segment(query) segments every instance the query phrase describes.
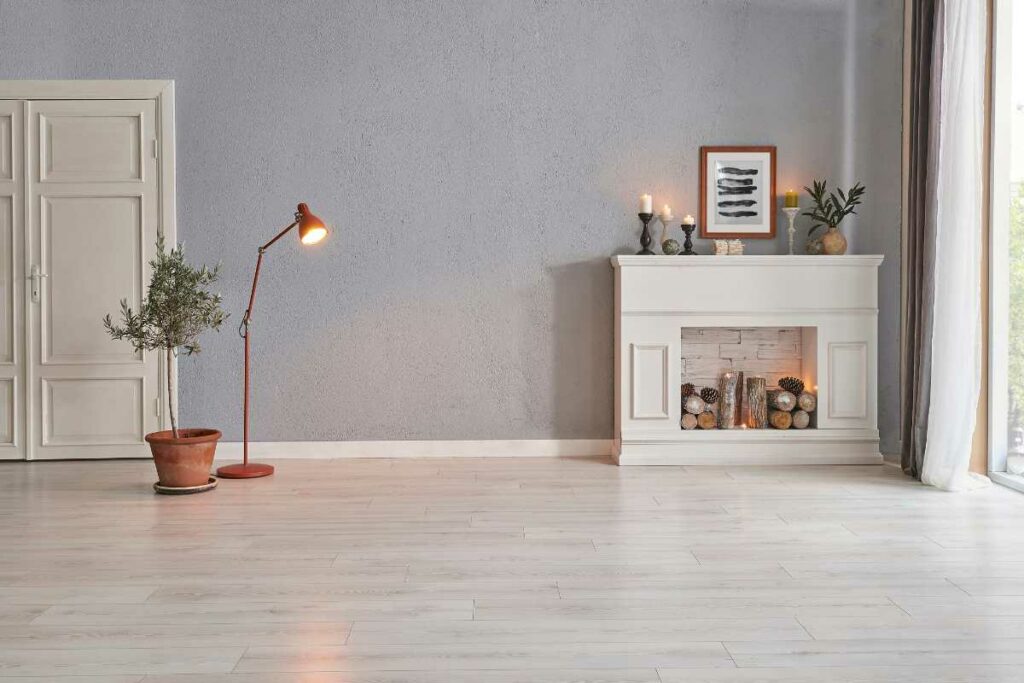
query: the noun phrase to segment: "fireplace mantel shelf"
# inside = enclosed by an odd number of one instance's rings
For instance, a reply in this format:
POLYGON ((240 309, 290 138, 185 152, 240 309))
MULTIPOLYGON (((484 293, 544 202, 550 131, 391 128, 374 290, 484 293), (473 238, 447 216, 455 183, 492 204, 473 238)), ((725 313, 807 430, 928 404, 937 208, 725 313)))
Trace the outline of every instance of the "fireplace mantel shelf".
POLYGON ((881 255, 819 256, 646 256, 622 255, 611 258, 616 288, 616 431, 619 464, 859 464, 880 462, 877 427, 877 270, 883 259, 881 255), (681 329, 686 328, 725 328, 731 330, 764 327, 800 327, 802 338, 802 375, 807 386, 818 386, 818 407, 814 429, 785 431, 744 429, 681 430, 681 329))
POLYGON ((813 256, 807 255, 738 255, 730 256, 718 255, 674 256, 660 255, 651 256, 631 255, 616 255, 611 260, 615 268, 639 266, 650 267, 685 267, 713 265, 719 267, 779 266, 788 268, 796 266, 813 267, 854 267, 877 266, 882 263, 884 256, 876 255, 813 256))

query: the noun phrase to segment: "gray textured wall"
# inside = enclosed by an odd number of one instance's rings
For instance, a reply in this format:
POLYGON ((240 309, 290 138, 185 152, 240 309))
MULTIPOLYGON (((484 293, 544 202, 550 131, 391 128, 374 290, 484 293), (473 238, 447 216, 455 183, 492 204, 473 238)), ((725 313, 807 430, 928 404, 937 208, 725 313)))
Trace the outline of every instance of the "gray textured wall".
MULTIPOLYGON (((635 200, 646 189, 678 211, 696 213, 698 147, 702 144, 776 144, 780 186, 801 185, 813 176, 868 184, 868 203, 850 233, 856 250, 886 253, 882 292, 881 427, 888 449, 896 443, 901 3, 883 0, 763 0, 364 2, 0 0, 0 78, 175 78, 177 86, 179 232, 194 258, 224 263, 223 293, 238 323, 258 244, 289 220, 295 201, 304 200, 337 227, 329 242, 305 253, 291 240, 269 252, 255 322, 256 440, 564 438, 602 438, 612 436, 612 253, 636 248, 635 200)), ((182 422, 222 427, 229 438, 239 438, 241 344, 231 326, 206 340, 206 354, 181 366, 182 422)), ((782 252, 782 235, 775 243, 750 243, 751 253, 782 252)))

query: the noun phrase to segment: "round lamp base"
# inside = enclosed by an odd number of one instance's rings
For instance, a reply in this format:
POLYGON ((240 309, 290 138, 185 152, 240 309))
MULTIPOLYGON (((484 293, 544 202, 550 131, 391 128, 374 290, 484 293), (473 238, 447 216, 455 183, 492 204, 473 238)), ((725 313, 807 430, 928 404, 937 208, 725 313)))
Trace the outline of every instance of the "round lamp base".
POLYGON ((217 469, 216 476, 222 478, 234 479, 257 478, 272 475, 274 472, 274 467, 270 465, 254 463, 242 464, 236 464, 223 466, 217 469))

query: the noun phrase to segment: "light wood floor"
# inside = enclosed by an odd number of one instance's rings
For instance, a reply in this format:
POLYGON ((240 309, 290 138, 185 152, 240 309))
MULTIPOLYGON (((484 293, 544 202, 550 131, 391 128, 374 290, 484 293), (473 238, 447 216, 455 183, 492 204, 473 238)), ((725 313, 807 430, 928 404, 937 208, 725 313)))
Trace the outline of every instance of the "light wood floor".
POLYGON ((214 493, 178 498, 152 495, 150 462, 4 463, 0 475, 0 679, 55 682, 376 683, 517 683, 868 682, 1024 681, 1024 496, 998 487, 965 494, 948 494, 920 486, 891 467, 779 468, 618 468, 605 461, 576 459, 461 459, 412 461, 285 461, 272 479, 222 482, 214 493))

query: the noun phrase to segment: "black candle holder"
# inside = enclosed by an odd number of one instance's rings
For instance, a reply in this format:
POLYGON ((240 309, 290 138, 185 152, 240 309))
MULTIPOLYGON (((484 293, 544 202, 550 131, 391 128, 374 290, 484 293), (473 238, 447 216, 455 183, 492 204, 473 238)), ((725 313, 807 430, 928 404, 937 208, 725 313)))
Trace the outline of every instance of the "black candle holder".
POLYGON ((684 249, 679 255, 699 255, 693 250, 692 235, 696 226, 692 224, 682 224, 681 227, 685 234, 684 249))
POLYGON ((643 229, 640 240, 642 249, 636 253, 639 255, 654 255, 654 252, 650 248, 652 237, 649 231, 649 224, 653 218, 654 214, 652 213, 638 213, 638 216, 643 224, 643 229))

